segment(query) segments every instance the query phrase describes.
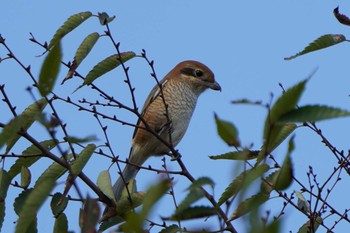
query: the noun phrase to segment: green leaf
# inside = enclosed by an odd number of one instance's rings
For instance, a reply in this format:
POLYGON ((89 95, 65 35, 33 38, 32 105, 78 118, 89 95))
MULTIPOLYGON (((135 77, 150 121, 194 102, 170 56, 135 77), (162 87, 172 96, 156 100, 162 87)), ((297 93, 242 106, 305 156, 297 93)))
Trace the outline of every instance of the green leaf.
POLYGON ((218 202, 219 207, 221 205, 230 198, 235 195, 241 190, 248 186, 250 184, 255 180, 259 178, 269 170, 269 166, 265 164, 262 164, 249 170, 244 171, 232 181, 222 194, 218 202))
POLYGON ((280 190, 281 191, 287 189, 291 184, 293 180, 293 168, 291 160, 290 155, 287 155, 283 163, 281 168, 279 169, 274 181, 273 184, 276 190, 280 190))
POLYGON ((103 13, 98 13, 98 17, 101 25, 105 25, 110 23, 111 22, 115 19, 115 16, 109 17, 109 15, 105 12, 101 12, 103 13))
POLYGON ((267 134, 272 126, 276 123, 277 123, 280 117, 286 113, 294 109, 296 106, 305 88, 306 82, 309 80, 307 79, 303 81, 302 81, 290 88, 284 93, 279 97, 270 110, 267 118, 265 124, 264 135, 264 139, 266 139, 268 135, 267 134))
POLYGON ((52 189, 54 188, 55 184, 55 179, 51 178, 47 178, 37 186, 31 191, 22 208, 19 214, 19 217, 16 226, 15 233, 26 233, 31 224, 35 219, 38 211, 40 207, 43 203, 48 197, 52 189))
POLYGON ((168 180, 162 180, 157 184, 150 187, 146 193, 144 197, 142 210, 140 214, 142 219, 146 219, 154 205, 155 205, 155 203, 159 201, 161 197, 163 197, 165 193, 169 190, 171 184, 170 182, 172 181, 168 180))
POLYGON ((107 219, 109 220, 107 221, 103 221, 100 225, 98 231, 99 232, 103 232, 107 230, 109 228, 116 225, 121 223, 125 221, 125 219, 119 216, 116 216, 112 218, 107 219))
POLYGON ((112 188, 110 175, 108 171, 109 170, 102 170, 98 176, 97 183, 97 185, 102 192, 108 197, 116 203, 117 202, 113 193, 113 188, 112 188))
POLYGON ((228 221, 231 221, 236 219, 240 217, 257 208, 264 203, 269 199, 269 195, 265 193, 261 192, 246 199, 238 205, 238 206, 234 212, 230 217, 228 221))
POLYGON ((11 181, 11 180, 8 174, 5 170, 1 169, 0 170, 0 201, 1 199, 0 206, 0 231, 1 231, 5 215, 5 203, 8 189, 10 185, 11 181))
POLYGON ((69 201, 69 198, 65 197, 60 193, 59 194, 58 192, 54 194, 51 200, 50 206, 53 214, 56 217, 60 215, 65 209, 66 208, 69 201))
POLYGON ((6 154, 8 153, 18 140, 21 136, 17 133, 20 131, 27 131, 37 118, 38 116, 43 110, 47 104, 46 99, 42 98, 29 106, 19 115, 13 119, 5 126, 0 134, 0 148, 4 145, 6 144, 7 146, 5 153, 6 154))
POLYGON ((62 56, 60 43, 58 42, 50 51, 45 59, 40 71, 38 84, 38 88, 40 93, 43 97, 49 94, 52 90, 57 79, 58 74, 59 72, 60 64, 62 56))
POLYGON ((100 210, 97 199, 92 199, 88 197, 84 204, 83 208, 80 212, 80 222, 81 232, 95 232, 96 226, 97 225, 100 213, 100 210))
MULTIPOLYGON (((34 145, 32 145, 26 149, 22 152, 23 157, 18 158, 15 162, 11 167, 8 173, 9 177, 11 180, 17 175, 21 172, 22 165, 23 166, 30 168, 29 167, 41 158, 44 156, 31 157, 27 157, 31 155, 41 154, 42 152, 39 148, 34 145)), ((40 142, 40 145, 47 150, 51 150, 52 149, 58 144, 58 140, 48 140, 40 142)))
POLYGON ((91 136, 87 136, 83 138, 73 137, 64 137, 65 141, 72 143, 85 143, 98 140, 98 138, 94 135, 89 135, 91 136))
POLYGON ((177 225, 173 224, 173 225, 168 226, 162 229, 159 233, 175 233, 182 232, 182 229, 177 225))
POLYGON ((204 194, 202 190, 197 188, 198 189, 192 189, 186 197, 178 206, 178 209, 177 207, 174 215, 177 216, 181 216, 182 214, 182 212, 186 211, 191 205, 192 204, 201 199, 204 197, 204 194))
POLYGON ((75 54, 74 58, 78 66, 83 61, 90 52, 100 37, 100 35, 96 32, 89 34, 83 41, 78 48, 75 54))
POLYGON ((238 136, 238 131, 236 127, 230 122, 219 119, 219 118, 216 113, 214 116, 217 128, 218 133, 222 140, 226 142, 229 146, 239 146, 240 144, 240 142, 238 136))
POLYGON ((68 18, 64 23, 55 33, 49 44, 48 49, 50 49, 54 46, 66 35, 73 30, 90 17, 92 16, 92 13, 90 12, 82 12, 73 15, 68 18))
POLYGON ((141 227, 143 227, 143 223, 144 219, 141 218, 141 215, 134 212, 129 212, 126 219, 125 223, 119 226, 117 231, 120 232, 127 232, 134 233, 132 232, 138 233, 145 232, 145 230, 141 227))
POLYGON ((125 215, 127 213, 131 211, 142 204, 144 200, 145 194, 144 192, 135 192, 130 194, 131 198, 130 196, 131 202, 130 202, 129 198, 123 198, 116 203, 117 209, 117 214, 121 215, 125 215))
POLYGON ((188 190, 192 190, 195 189, 200 188, 205 185, 211 185, 209 186, 214 187, 215 183, 214 182, 211 178, 207 177, 201 177, 192 182, 190 186, 186 189, 188 190))
POLYGON ((84 81, 83 85, 87 85, 91 84, 94 80, 101 76, 117 67, 121 64, 120 59, 123 63, 135 57, 137 55, 133 52, 122 52, 124 53, 120 53, 120 57, 118 54, 111 55, 113 56, 108 57, 94 66, 92 70, 88 73, 84 81))
POLYGON ((339 13, 339 7, 336 7, 333 12, 335 16, 339 22, 345 25, 350 26, 350 20, 346 15, 339 13))
POLYGON ((265 122, 264 131, 264 144, 260 153, 258 157, 258 162, 264 159, 266 155, 270 153, 287 138, 290 133, 294 131, 297 125, 291 124, 283 124, 278 122, 281 116, 295 108, 305 88, 306 82, 310 79, 311 75, 310 77, 303 81, 302 81, 290 88, 280 97, 277 100, 271 108, 265 122))
POLYGON ((15 213, 18 215, 19 215, 24 205, 24 204, 26 201, 31 192, 32 192, 33 188, 31 188, 29 189, 23 190, 16 198, 13 205, 15 213))
POLYGON ((344 35, 340 34, 327 34, 318 38, 311 43, 300 52, 292 56, 284 58, 284 60, 290 60, 302 55, 312 52, 329 47, 345 41, 346 41, 346 39, 344 35))
POLYGON ((220 159, 235 160, 245 160, 243 161, 254 159, 258 157, 259 151, 253 151, 246 149, 245 150, 239 151, 229 152, 224 154, 212 156, 209 156, 210 159, 216 160, 220 159))
POLYGON ((318 217, 311 222, 309 219, 304 225, 303 223, 303 225, 300 229, 299 227, 298 233, 305 233, 316 232, 319 226, 323 223, 323 219, 319 216, 316 216, 318 217))
POLYGON ((350 116, 350 112, 346 110, 344 110, 337 108, 325 106, 315 105, 307 105, 309 106, 305 106, 295 109, 294 109, 286 113, 279 118, 279 122, 314 122, 329 119, 340 117, 350 116))
MULTIPOLYGON (((42 173, 42 174, 37 180, 34 187, 39 186, 40 186, 41 183, 46 181, 48 179, 52 179, 56 180, 62 176, 67 170, 68 169, 64 167, 58 163, 54 162, 42 173)), ((70 154, 66 156, 69 159, 73 156, 70 154)))
POLYGON ((207 206, 193 206, 195 207, 190 207, 181 212, 179 215, 176 214, 170 217, 169 220, 187 220, 200 218, 209 217, 213 215, 217 214, 215 208, 207 206))
POLYGON ((76 176, 80 174, 83 168, 84 168, 88 161, 90 159, 96 148, 97 147, 93 144, 88 144, 77 157, 77 159, 72 162, 71 165, 71 170, 72 174, 76 176))
POLYGON ((66 215, 63 213, 61 213, 56 219, 54 225, 53 233, 68 233, 68 221, 66 215))
POLYGON ((310 212, 310 206, 308 202, 305 198, 301 192, 295 191, 294 192, 296 195, 298 199, 298 200, 297 204, 299 209, 306 214, 309 214, 310 212))
POLYGON ((26 189, 29 185, 31 180, 31 175, 30 171, 26 166, 22 166, 21 171, 21 181, 20 186, 26 189))
POLYGON ((67 74, 65 78, 62 82, 62 84, 67 80, 71 78, 74 74, 75 70, 77 69, 80 64, 86 57, 90 52, 96 43, 100 36, 97 32, 95 32, 90 34, 83 40, 83 41, 80 45, 75 54, 74 59, 67 74))
POLYGON ((267 154, 271 153, 273 151, 298 127, 294 124, 292 124, 286 123, 288 124, 275 125, 270 132, 270 135, 269 140, 267 145, 264 145, 258 156, 259 158, 263 157, 267 154))
POLYGON ((280 222, 281 221, 275 220, 271 223, 267 224, 262 224, 258 222, 256 222, 252 223, 258 225, 250 230, 250 233, 277 233, 281 232, 280 230, 280 226, 281 226, 280 222))

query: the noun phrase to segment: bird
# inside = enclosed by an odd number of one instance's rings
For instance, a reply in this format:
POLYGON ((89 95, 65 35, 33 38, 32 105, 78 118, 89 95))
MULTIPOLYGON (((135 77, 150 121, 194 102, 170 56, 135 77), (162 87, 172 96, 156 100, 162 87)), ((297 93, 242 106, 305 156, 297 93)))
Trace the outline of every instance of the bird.
POLYGON ((193 113, 195 109, 198 97, 207 89, 221 91, 221 86, 215 80, 214 73, 205 65, 197 61, 192 60, 188 60, 179 63, 157 84, 154 87, 149 94, 143 106, 133 134, 130 152, 127 164, 118 179, 113 186, 113 193, 117 201, 120 200, 125 185, 136 177, 141 165, 151 156, 159 156, 168 154, 171 149, 152 133, 156 133, 162 140, 175 147, 183 137, 189 125, 193 113))

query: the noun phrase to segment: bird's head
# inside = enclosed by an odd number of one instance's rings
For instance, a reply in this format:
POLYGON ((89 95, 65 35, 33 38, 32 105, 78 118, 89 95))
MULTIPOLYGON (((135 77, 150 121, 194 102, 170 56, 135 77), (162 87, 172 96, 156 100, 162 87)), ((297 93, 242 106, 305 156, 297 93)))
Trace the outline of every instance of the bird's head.
POLYGON ((184 61, 178 64, 169 74, 179 79, 179 81, 183 81, 189 83, 193 89, 195 93, 199 94, 208 88, 221 91, 221 86, 215 81, 215 77, 212 71, 205 65, 197 61, 189 60, 188 61, 184 61))

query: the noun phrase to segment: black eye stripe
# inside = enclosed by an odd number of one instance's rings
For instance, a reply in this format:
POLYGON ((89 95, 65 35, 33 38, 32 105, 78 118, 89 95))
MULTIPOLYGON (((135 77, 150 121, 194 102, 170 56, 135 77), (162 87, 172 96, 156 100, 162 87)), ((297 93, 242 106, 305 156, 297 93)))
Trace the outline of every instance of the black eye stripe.
POLYGON ((186 67, 182 69, 181 68, 181 73, 195 77, 199 77, 203 76, 203 71, 199 69, 195 69, 187 67, 186 67))

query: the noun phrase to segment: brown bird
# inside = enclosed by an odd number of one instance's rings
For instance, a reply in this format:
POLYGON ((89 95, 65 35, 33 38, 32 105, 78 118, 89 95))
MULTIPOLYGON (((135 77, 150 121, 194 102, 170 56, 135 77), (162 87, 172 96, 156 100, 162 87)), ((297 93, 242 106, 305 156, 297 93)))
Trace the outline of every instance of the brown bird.
MULTIPOLYGON (((221 90, 220 86, 215 80, 213 72, 205 65, 196 61, 183 61, 174 67, 160 82, 161 88, 157 85, 153 88, 145 102, 141 114, 143 118, 151 130, 158 134, 162 139, 174 146, 178 144, 183 137, 188 127, 192 115, 196 105, 197 99, 202 92, 209 88, 213 90, 221 90), (166 109, 164 101, 168 107, 168 116, 166 113, 166 109), (164 100, 161 96, 161 89, 164 97, 164 100), (169 137, 169 129, 171 133, 169 137)), ((113 191, 117 201, 119 200, 126 183, 135 178, 140 166, 152 155, 158 156, 166 154, 170 151, 169 148, 150 132, 144 128, 145 124, 139 118, 137 125, 142 128, 136 128, 133 135, 132 144, 129 156, 129 162, 132 164, 127 164, 123 171, 121 176, 113 186, 113 191)))

